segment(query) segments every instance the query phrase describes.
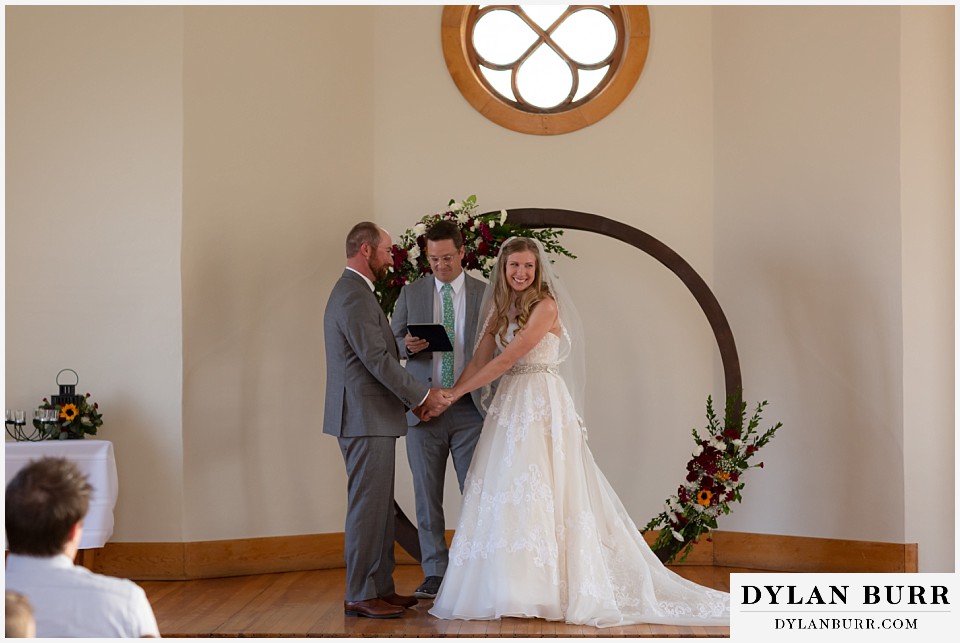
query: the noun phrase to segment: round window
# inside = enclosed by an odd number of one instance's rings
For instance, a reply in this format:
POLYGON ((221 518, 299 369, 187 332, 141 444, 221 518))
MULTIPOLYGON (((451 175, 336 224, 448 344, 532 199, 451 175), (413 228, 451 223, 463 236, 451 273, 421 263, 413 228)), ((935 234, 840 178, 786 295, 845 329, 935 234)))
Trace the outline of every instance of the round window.
POLYGON ((575 131, 600 120, 618 106, 636 83, 645 62, 649 43, 649 14, 645 6, 576 5, 482 5, 478 6, 446 6, 443 12, 442 43, 448 68, 457 87, 472 106, 493 122, 518 132, 549 135, 575 131))

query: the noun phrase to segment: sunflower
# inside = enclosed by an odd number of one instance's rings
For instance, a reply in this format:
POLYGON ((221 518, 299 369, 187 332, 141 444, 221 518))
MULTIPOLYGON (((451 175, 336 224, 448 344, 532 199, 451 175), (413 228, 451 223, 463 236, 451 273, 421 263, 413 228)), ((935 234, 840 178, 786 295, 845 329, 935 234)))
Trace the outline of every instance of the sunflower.
POLYGON ((700 491, 697 495, 697 503, 705 507, 710 505, 713 495, 712 491, 705 489, 700 491))
POLYGON ((75 404, 70 403, 63 406, 58 416, 68 421, 72 421, 76 418, 78 414, 78 410, 75 404))

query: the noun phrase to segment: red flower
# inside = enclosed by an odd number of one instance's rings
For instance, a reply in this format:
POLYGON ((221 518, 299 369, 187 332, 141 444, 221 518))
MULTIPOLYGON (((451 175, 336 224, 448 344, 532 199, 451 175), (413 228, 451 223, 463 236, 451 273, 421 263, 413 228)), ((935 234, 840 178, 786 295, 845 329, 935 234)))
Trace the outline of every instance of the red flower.
POLYGON ((699 473, 695 470, 691 470, 686 477, 687 482, 693 482, 699 477, 699 473))
POLYGON ((740 434, 739 430, 733 427, 727 429, 723 432, 723 436, 731 440, 740 438, 740 434))
POLYGON ((748 447, 747 445, 746 453, 747 455, 751 455, 757 451, 759 451, 757 447, 753 445, 749 445, 748 447))
POLYGON ((481 241, 477 247, 477 254, 481 256, 486 256, 490 254, 490 247, 486 241, 481 241))
POLYGON ((764 463, 762 462, 760 462, 758 466, 761 468, 764 468, 764 463))
POLYGON ((487 223, 482 223, 478 226, 478 230, 483 240, 489 242, 493 240, 493 236, 489 226, 487 223))

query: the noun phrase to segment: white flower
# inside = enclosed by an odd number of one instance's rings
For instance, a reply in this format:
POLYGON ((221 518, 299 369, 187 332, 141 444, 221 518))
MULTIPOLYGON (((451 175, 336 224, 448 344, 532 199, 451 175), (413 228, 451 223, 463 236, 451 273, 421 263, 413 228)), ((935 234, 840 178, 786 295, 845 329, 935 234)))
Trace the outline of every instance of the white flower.
POLYGON ((426 231, 426 225, 423 223, 417 223, 413 228, 413 235, 418 236, 423 235, 426 231))
POLYGON ((448 206, 448 211, 460 214, 457 212, 463 209, 463 203, 455 201, 448 206))
POLYGON ((469 218, 469 213, 462 211, 456 212, 456 218, 459 224, 463 224, 467 222, 469 218))
POLYGON ((500 216, 499 225, 503 225, 507 219, 507 211, 502 209, 500 212, 500 216))
POLYGON ((703 447, 699 442, 692 453, 692 457, 697 457, 702 454, 703 450, 703 447))
POLYGON ((738 438, 738 439, 733 439, 732 444, 739 450, 742 445, 742 440, 738 438))
POLYGON ((420 255, 420 249, 418 245, 414 244, 408 251, 408 259, 417 259, 420 255))
POLYGON ((682 535, 675 530, 671 529, 671 533, 673 537, 677 540, 684 543, 684 539, 682 535))

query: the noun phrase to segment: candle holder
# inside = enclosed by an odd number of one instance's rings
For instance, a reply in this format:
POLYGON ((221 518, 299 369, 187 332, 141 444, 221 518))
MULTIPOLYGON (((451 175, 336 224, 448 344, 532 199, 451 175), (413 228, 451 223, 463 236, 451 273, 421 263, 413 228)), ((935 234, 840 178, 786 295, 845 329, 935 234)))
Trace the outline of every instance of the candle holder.
POLYGON ((36 422, 40 423, 41 427, 45 425, 58 423, 58 418, 55 411, 51 412, 41 409, 37 409, 34 414, 35 423, 28 434, 25 429, 27 425, 24 410, 6 410, 5 428, 7 433, 16 441, 41 441, 47 439, 49 433, 43 429, 36 426, 36 422))

